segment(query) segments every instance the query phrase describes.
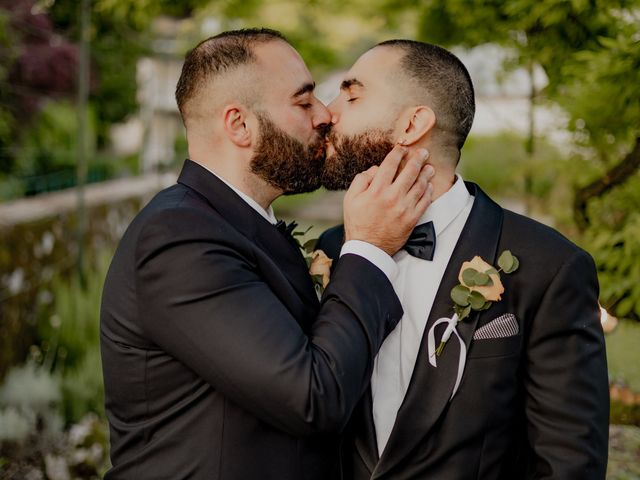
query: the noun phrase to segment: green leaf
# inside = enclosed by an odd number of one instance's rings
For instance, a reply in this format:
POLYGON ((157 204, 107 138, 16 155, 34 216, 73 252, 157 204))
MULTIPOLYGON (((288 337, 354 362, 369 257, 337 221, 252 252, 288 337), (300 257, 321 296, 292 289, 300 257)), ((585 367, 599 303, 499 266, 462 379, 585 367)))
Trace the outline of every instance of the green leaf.
POLYGON ((472 268, 466 268, 462 273, 462 279, 465 285, 470 286, 475 286, 476 284, 475 278, 479 273, 478 271, 472 268))
POLYGON ((513 264, 511 269, 509 270, 505 270, 505 273, 509 274, 515 272, 519 267, 519 261, 517 257, 513 256, 513 264))
POLYGON ((311 253, 314 251, 316 243, 317 243, 317 239, 312 239, 307 241, 306 241, 302 247, 307 253, 311 253))
POLYGON ((486 303, 478 310, 481 311, 487 310, 491 307, 492 303, 491 301, 486 301, 486 303))
POLYGON ((469 304, 469 300, 470 290, 463 285, 458 285, 452 289, 451 293, 451 297, 455 304, 465 308, 469 304))
POLYGON ((304 257, 305 259, 306 265, 307 263, 307 268, 310 268, 310 266, 312 262, 312 257, 304 257))
POLYGON ((493 285, 493 281, 489 276, 488 274, 480 272, 478 272, 478 273, 475 277, 475 284, 478 286, 491 286, 493 285))
POLYGON ((498 264, 500 268, 504 271, 508 273, 513 267, 514 263, 514 258, 509 250, 505 250, 500 256, 498 260, 498 264))
POLYGON ((479 310, 483 307, 486 302, 486 300, 482 294, 476 291, 472 291, 469 297, 469 299, 471 308, 475 310, 479 310))
POLYGON ((485 272, 488 275, 498 275, 499 277, 499 273, 498 270, 493 267, 492 267, 485 272))
POLYGON ((455 313, 457 314, 459 319, 462 320, 468 317, 471 312, 471 305, 467 305, 466 307, 462 307, 455 304, 454 309, 455 313))

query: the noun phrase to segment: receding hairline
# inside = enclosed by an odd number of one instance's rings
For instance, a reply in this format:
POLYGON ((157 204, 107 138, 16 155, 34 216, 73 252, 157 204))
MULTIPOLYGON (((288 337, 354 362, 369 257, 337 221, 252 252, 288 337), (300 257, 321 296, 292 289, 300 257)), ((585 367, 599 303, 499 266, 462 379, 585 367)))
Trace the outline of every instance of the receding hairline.
MULTIPOLYGON (((253 86, 260 77, 250 73, 250 68, 255 68, 258 63, 258 57, 255 51, 257 46, 278 41, 290 46, 288 40, 278 31, 267 29, 244 29, 224 32, 202 41, 186 54, 182 71, 176 87, 176 100, 185 125, 192 114, 193 104, 199 104, 203 94, 212 93, 212 87, 214 92, 226 90, 215 88, 217 84, 229 83, 229 78, 236 77, 228 87, 226 91, 233 91, 235 86, 242 88, 242 84, 246 84, 246 76, 252 77, 253 86), (243 75, 238 77, 238 72, 243 75)), ((250 102, 251 92, 246 92, 242 100, 250 102)))

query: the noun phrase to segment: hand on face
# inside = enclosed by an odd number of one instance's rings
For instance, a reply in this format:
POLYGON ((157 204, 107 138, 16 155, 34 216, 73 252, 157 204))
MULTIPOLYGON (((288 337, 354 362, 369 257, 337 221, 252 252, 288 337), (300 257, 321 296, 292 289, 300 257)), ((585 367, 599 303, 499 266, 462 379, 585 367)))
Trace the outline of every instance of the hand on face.
POLYGON ((397 144, 378 168, 374 166, 356 176, 345 196, 344 209, 345 239, 366 241, 378 247, 390 255, 397 253, 405 243, 419 219, 432 201, 433 186, 428 182, 434 175, 434 168, 426 163, 429 153, 423 149, 410 150, 397 144))

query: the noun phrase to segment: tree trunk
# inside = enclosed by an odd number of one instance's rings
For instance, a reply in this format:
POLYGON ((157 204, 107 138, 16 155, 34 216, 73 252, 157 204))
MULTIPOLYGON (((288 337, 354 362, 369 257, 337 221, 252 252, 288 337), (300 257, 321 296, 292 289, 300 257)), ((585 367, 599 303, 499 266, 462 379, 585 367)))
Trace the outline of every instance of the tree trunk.
POLYGON ((590 224, 587 212, 587 205, 589 200, 601 196, 616 186, 623 183, 634 173, 640 168, 640 137, 637 137, 632 151, 619 163, 610 169, 604 176, 577 190, 574 199, 574 218, 578 226, 581 231, 585 230, 590 224))

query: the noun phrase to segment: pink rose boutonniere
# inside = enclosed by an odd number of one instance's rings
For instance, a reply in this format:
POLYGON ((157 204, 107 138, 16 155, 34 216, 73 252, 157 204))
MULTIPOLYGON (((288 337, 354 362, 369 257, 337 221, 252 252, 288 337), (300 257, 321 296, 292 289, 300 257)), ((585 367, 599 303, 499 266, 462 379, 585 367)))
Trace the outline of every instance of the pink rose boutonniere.
POLYGON ((321 297, 330 280, 330 270, 333 260, 328 257, 322 250, 315 250, 315 246, 317 242, 317 238, 307 240, 304 244, 300 242, 298 238, 307 234, 313 227, 313 225, 304 231, 293 231, 292 236, 296 241, 304 257, 318 297, 321 297))
POLYGON ((478 256, 462 264, 458 277, 460 283, 453 288, 450 295, 453 302, 454 315, 450 318, 440 318, 433 324, 428 333, 428 344, 429 362, 433 367, 437 367, 436 357, 440 356, 451 336, 455 335, 460 343, 460 354, 457 380, 451 398, 455 395, 460 383, 466 360, 466 346, 456 329, 458 323, 468 317, 472 311, 483 311, 489 309, 494 302, 500 301, 505 290, 500 278, 500 273, 511 274, 519 268, 519 260, 507 249, 498 258, 498 270, 478 256), (436 349, 435 342, 435 327, 444 323, 448 324, 436 349))

